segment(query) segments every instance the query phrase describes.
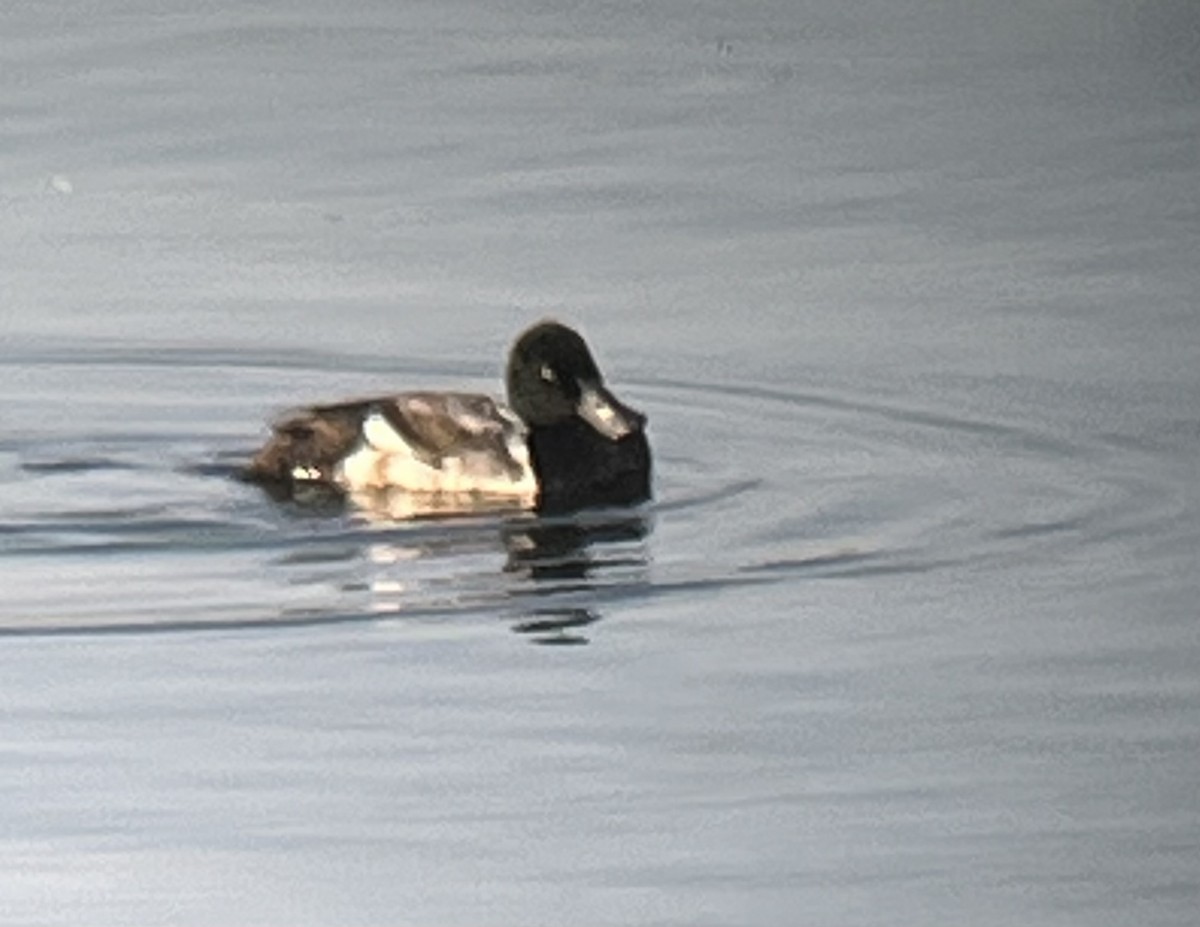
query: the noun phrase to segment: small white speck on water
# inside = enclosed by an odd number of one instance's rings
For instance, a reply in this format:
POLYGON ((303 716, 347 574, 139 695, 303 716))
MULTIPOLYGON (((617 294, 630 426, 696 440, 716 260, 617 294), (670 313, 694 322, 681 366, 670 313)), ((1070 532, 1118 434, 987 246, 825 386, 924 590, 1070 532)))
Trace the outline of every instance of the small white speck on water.
POLYGON ((50 177, 48 184, 51 191, 64 195, 68 195, 74 193, 74 187, 72 181, 65 175, 59 174, 55 174, 50 177))

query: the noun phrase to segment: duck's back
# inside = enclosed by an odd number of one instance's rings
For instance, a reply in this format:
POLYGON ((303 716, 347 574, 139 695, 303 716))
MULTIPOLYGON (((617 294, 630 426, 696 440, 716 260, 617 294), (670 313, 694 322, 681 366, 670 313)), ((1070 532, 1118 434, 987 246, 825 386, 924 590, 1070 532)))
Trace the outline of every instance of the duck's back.
POLYGON ((488 396, 464 393, 410 392, 390 396, 308 408, 286 415, 274 424, 272 436, 247 467, 248 478, 286 486, 323 484, 353 492, 396 490, 415 494, 493 496, 531 508, 536 502, 537 485, 529 459, 524 424, 513 414, 488 396))

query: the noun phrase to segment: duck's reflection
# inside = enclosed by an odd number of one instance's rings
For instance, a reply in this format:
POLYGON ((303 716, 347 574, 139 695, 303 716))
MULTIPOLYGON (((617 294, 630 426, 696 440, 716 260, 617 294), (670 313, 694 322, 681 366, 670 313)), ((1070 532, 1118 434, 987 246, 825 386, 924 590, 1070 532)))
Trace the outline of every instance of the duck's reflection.
POLYGON ((566 517, 541 518, 528 513, 450 519, 436 518, 395 520, 391 499, 385 507, 366 509, 357 498, 345 514, 353 528, 338 537, 326 537, 292 551, 280 560, 303 571, 292 575, 292 581, 327 588, 338 574, 335 584, 342 597, 357 598, 368 613, 437 620, 459 613, 499 612, 515 631, 540 644, 582 644, 590 641, 589 628, 602 618, 602 603, 633 593, 648 581, 648 540, 653 522, 641 511, 590 511, 566 517), (357 556, 347 563, 348 547, 357 548, 357 556))
POLYGON ((599 620, 599 615, 596 611, 586 608, 564 608, 562 609, 536 609, 528 617, 514 623, 512 627, 516 633, 528 635, 532 642, 543 645, 579 645, 588 643, 590 639, 579 630, 599 620))
POLYGON ((503 528, 502 535, 507 553, 506 572, 530 580, 525 591, 543 601, 512 627, 516 632, 529 635, 540 644, 581 644, 589 641, 579 630, 600 620, 596 604, 600 591, 615 592, 634 590, 645 582, 648 559, 645 542, 650 532, 650 521, 644 514, 623 512, 599 516, 591 514, 566 521, 511 522, 503 528), (562 606, 549 602, 554 596, 564 599, 562 606))
POLYGON ((649 533, 648 519, 642 514, 618 513, 607 516, 581 516, 571 520, 511 522, 503 526, 502 535, 508 555, 506 570, 540 580, 553 581, 575 580, 586 581, 595 571, 619 567, 641 567, 645 565, 644 551, 637 550, 649 533))

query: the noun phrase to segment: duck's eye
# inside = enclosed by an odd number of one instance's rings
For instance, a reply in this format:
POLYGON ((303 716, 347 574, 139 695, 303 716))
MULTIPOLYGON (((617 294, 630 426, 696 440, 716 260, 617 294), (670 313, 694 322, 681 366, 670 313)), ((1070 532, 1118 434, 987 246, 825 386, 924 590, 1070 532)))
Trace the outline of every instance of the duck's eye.
POLYGON ((542 380, 548 383, 553 383, 557 381, 557 375, 550 365, 544 363, 540 368, 539 375, 542 380))

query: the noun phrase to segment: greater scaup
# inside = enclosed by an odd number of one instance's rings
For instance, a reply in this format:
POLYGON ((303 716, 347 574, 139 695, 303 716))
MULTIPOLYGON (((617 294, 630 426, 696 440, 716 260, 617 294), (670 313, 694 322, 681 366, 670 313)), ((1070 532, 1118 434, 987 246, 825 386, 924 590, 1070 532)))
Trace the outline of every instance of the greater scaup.
POLYGON ((586 343, 576 331, 554 321, 544 321, 523 332, 511 349, 506 376, 508 407, 484 395, 455 392, 411 392, 310 407, 287 414, 273 425, 273 434, 245 468, 245 478, 265 485, 276 497, 295 497, 313 489, 335 490, 396 516, 517 508, 557 512, 592 506, 633 504, 649 498, 651 462, 643 415, 620 402, 607 388, 586 343))

